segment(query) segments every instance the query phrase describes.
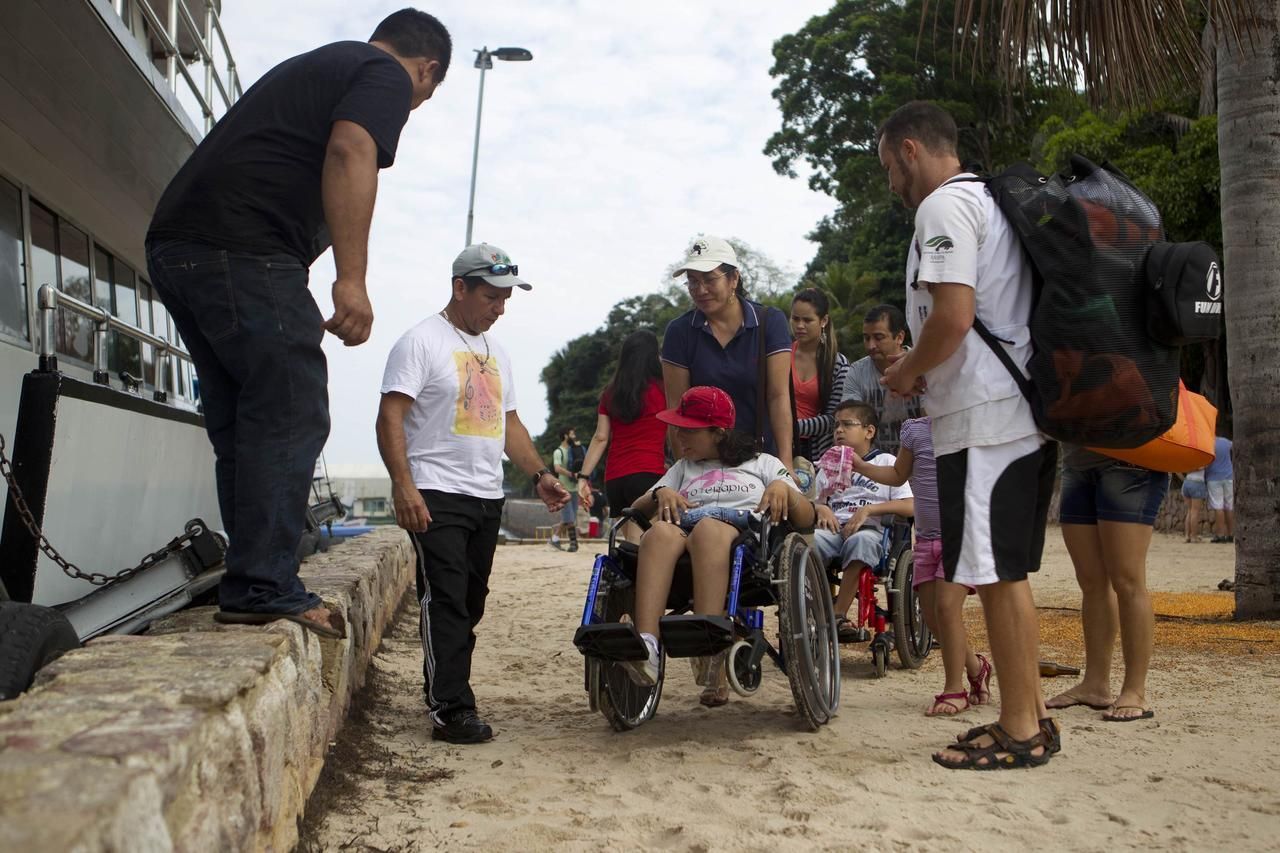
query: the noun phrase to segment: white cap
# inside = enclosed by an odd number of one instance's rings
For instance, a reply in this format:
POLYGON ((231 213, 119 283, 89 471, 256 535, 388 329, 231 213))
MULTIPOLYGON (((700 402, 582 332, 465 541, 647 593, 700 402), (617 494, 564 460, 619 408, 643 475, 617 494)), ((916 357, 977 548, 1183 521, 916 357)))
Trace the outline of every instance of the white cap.
POLYGON ((682 265, 674 271, 673 277, 677 277, 688 271, 709 272, 724 264, 739 268, 738 259, 732 246, 726 241, 718 237, 707 235, 698 235, 691 243, 686 252, 686 257, 682 265))

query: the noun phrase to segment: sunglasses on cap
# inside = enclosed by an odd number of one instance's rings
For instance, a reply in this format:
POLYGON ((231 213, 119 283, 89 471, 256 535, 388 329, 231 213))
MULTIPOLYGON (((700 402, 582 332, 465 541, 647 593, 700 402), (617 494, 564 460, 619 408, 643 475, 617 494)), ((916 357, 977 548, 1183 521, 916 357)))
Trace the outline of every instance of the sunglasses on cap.
POLYGON ((514 264, 498 263, 494 264, 469 271, 466 275, 469 276, 479 273, 484 273, 497 276, 510 275, 514 276, 518 275, 518 265, 514 264))

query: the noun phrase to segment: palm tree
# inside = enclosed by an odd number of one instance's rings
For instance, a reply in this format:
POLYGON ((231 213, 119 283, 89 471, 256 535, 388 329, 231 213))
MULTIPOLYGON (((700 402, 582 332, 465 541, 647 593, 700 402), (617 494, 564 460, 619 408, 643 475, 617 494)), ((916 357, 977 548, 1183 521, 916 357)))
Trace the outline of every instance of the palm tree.
POLYGON ((999 14, 999 45, 971 45, 974 51, 996 50, 1009 83, 1016 84, 1030 64, 1047 65, 1066 81, 1081 82, 1095 101, 1126 105, 1148 102, 1172 87, 1195 91, 1216 72, 1229 381, 1235 421, 1234 467, 1237 504, 1236 618, 1280 618, 1280 280, 1280 120, 1280 0, 1199 0, 1209 26, 1201 33, 1180 0, 956 0, 956 33, 990 33, 982 18, 999 14))

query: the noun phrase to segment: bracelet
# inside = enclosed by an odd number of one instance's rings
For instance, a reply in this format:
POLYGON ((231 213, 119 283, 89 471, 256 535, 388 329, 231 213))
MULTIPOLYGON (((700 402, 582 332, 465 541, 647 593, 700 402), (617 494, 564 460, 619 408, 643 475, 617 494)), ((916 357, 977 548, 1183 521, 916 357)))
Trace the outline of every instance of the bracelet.
POLYGON ((651 491, 651 496, 656 503, 657 499, 657 494, 659 490, 665 488, 669 487, 665 485, 659 485, 654 487, 651 491))
POLYGON ((543 468, 533 475, 532 479, 535 490, 543 476, 550 475, 554 475, 550 469, 543 468))

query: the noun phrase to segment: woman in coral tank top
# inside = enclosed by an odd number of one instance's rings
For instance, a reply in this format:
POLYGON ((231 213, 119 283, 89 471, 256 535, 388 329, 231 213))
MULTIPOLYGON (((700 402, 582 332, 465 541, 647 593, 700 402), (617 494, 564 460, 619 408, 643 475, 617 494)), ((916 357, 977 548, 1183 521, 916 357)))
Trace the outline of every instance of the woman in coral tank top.
POLYGON ((603 457, 605 462, 605 491, 611 514, 615 516, 652 488, 666 470, 664 449, 667 427, 655 415, 666 407, 658 340, 653 332, 642 330, 633 333, 624 340, 613 377, 601 394, 596 429, 589 445, 578 480, 579 493, 585 504, 590 504, 590 476, 603 457))

